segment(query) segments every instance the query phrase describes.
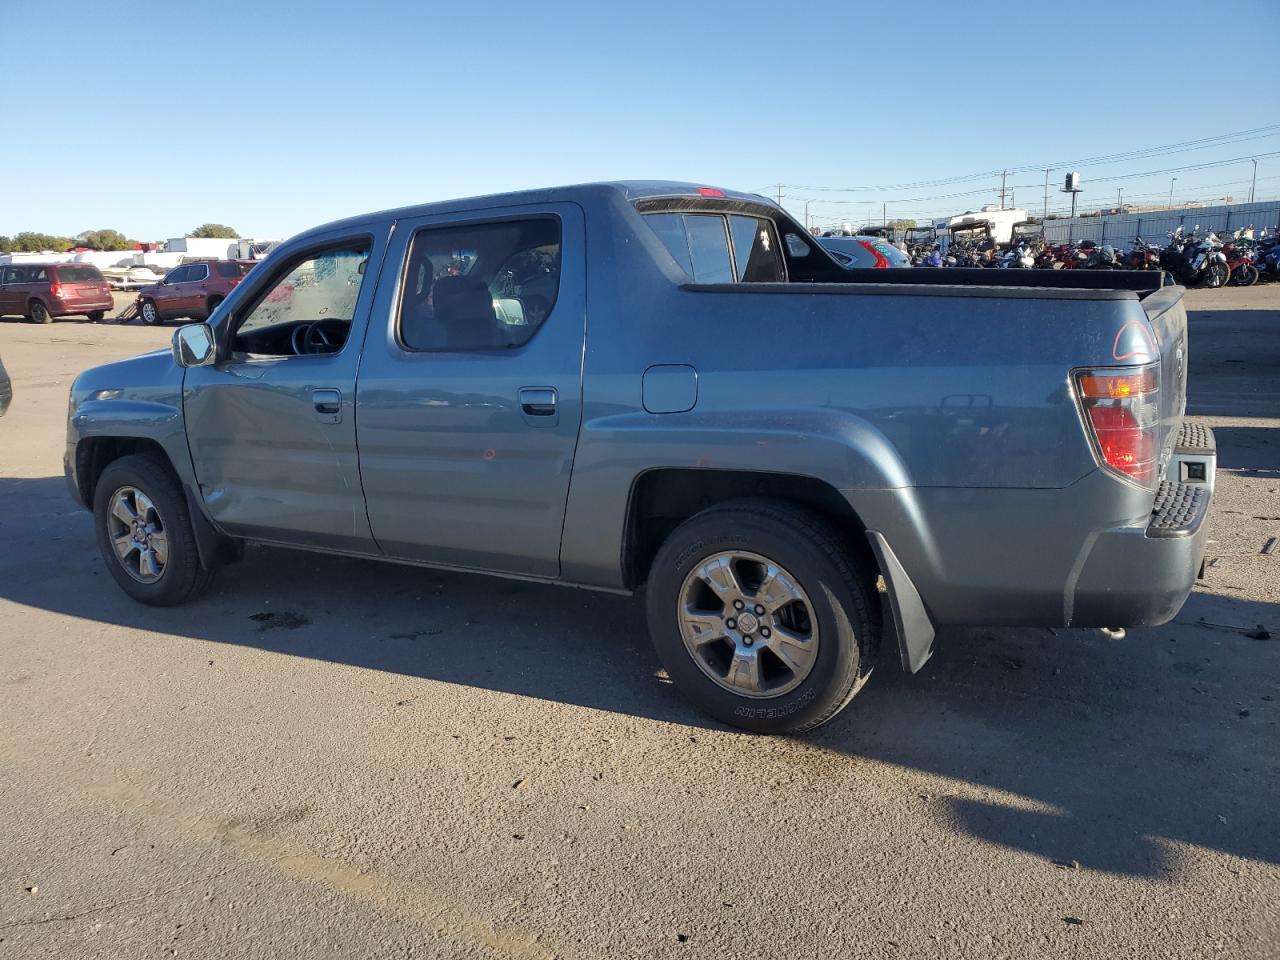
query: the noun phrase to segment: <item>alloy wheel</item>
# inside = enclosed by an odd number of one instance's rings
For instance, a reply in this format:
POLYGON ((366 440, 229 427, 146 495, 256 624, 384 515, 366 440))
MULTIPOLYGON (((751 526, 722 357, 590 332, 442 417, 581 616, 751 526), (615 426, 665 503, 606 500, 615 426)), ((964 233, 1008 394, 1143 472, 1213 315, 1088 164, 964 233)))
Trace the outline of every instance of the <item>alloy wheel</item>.
POLYGON ((809 674, 817 658, 819 641, 817 617, 808 596, 791 573, 773 561, 756 553, 724 550, 705 558, 687 575, 679 594, 678 623, 687 651, 703 672, 720 687, 738 696, 764 698, 781 696, 796 688, 809 674))
POLYGON ((131 486, 124 486, 115 491, 110 501, 107 520, 108 531, 117 560, 130 576, 142 583, 154 583, 162 577, 168 560, 168 540, 163 521, 154 503, 143 491, 131 486))

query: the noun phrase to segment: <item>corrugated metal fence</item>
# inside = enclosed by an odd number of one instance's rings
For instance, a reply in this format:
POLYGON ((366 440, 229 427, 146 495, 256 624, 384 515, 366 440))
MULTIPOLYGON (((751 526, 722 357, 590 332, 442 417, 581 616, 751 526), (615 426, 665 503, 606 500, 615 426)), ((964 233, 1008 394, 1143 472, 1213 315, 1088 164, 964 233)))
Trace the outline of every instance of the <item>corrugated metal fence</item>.
POLYGON ((1264 229, 1274 233, 1280 228, 1280 201, 1272 201, 1193 208, 1045 221, 1045 238, 1050 243, 1085 240, 1126 248, 1137 238, 1161 245, 1168 241, 1168 235, 1179 227, 1188 233, 1198 228, 1201 233, 1211 231, 1224 235, 1242 228, 1252 227, 1259 236, 1264 229))

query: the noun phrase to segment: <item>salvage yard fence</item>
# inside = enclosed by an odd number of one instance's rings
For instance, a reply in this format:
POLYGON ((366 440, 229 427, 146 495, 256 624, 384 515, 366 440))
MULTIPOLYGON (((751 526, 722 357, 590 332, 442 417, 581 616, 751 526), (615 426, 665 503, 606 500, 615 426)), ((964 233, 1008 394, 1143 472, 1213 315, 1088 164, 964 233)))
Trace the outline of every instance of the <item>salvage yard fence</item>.
POLYGON ((1280 199, 1262 202, 1144 212, 1131 212, 1101 216, 1052 219, 1044 222, 1044 235, 1047 242, 1055 244, 1071 241, 1092 240, 1099 244, 1126 248, 1137 238, 1162 246, 1168 242, 1170 233, 1181 227, 1184 233, 1213 231, 1220 236, 1228 236, 1235 230, 1252 227, 1257 237, 1265 230, 1274 235, 1280 228, 1280 199))

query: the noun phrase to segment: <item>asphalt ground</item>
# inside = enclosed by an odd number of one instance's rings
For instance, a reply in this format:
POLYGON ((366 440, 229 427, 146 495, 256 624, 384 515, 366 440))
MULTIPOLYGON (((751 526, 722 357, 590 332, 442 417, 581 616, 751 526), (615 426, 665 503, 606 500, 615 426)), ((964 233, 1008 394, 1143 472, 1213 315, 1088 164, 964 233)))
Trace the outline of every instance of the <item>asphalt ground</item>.
POLYGON ((1280 555, 1261 552, 1280 523, 1280 287, 1192 292, 1190 412, 1216 428, 1220 455, 1207 575, 1174 623, 1112 639, 1095 630, 950 630, 922 674, 903 676, 888 646, 868 687, 837 720, 806 738, 756 738, 704 720, 664 681, 647 639, 640 600, 256 547, 194 605, 164 611, 135 605, 115 587, 97 557, 90 518, 69 500, 60 471, 68 384, 81 368, 166 345, 172 329, 67 320, 46 326, 0 321, 0 353, 15 382, 15 401, 0 430, 0 957, 815 957, 1280 957, 1280 681, 1280 555))

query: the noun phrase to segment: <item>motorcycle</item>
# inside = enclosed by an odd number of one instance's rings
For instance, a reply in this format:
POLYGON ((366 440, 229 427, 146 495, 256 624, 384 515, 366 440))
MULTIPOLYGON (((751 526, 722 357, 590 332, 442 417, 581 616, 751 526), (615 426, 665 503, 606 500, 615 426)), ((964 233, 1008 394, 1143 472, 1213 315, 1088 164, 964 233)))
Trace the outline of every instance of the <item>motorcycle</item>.
POLYGON ((1232 285, 1241 286, 1251 286, 1259 280, 1260 272, 1254 264, 1254 246, 1249 240, 1235 239, 1223 247, 1223 253, 1230 271, 1229 281, 1232 285))
POLYGON ((1230 277, 1230 269, 1220 241, 1212 231, 1201 238, 1194 231, 1187 236, 1180 227, 1170 234, 1170 243, 1161 254, 1161 266, 1172 274, 1178 282, 1186 286, 1201 284, 1210 288, 1218 288, 1226 284, 1230 277))

